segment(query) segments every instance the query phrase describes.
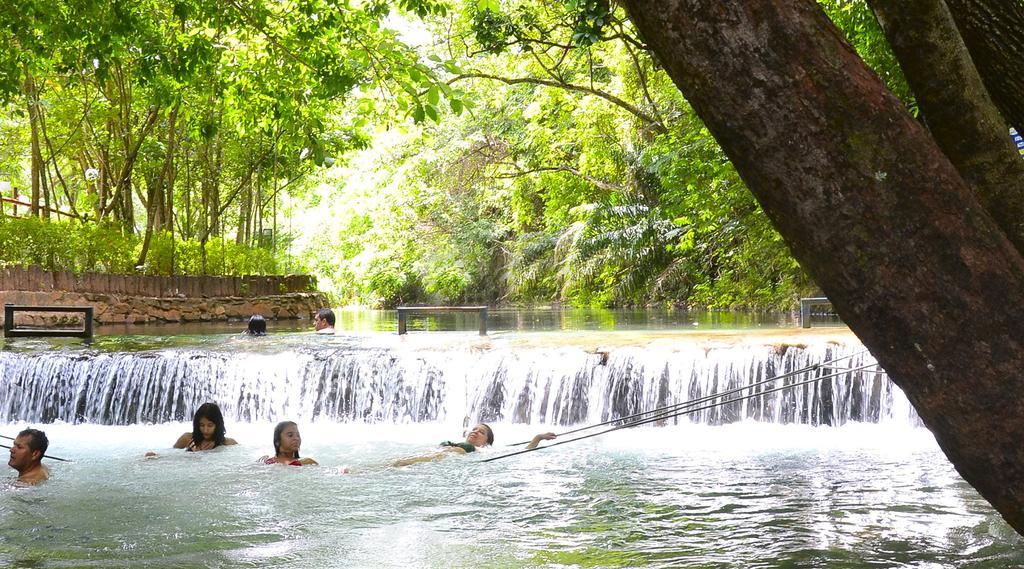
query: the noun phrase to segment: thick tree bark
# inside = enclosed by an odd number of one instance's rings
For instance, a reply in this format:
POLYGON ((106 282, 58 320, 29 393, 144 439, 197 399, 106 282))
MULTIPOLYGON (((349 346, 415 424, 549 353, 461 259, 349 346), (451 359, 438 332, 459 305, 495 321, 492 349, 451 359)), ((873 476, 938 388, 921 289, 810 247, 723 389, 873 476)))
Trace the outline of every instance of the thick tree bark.
POLYGON ((973 63, 944 0, 868 0, 896 55, 935 140, 957 168, 961 175, 979 194, 986 207, 1019 251, 1024 251, 1024 164, 1007 132, 1006 121, 993 103, 973 63))
POLYGON ((812 0, 624 0, 633 20, 674 80, 722 146, 800 262, 818 282, 839 313, 907 395, 955 467, 1019 532, 1024 531, 1024 468, 1024 406, 1017 395, 1024 389, 1024 261, 938 146, 866 66, 812 0))
POLYGON ((1020 132, 1024 132, 1024 3, 1020 0, 945 0, 956 22, 961 34, 994 101, 1007 120, 1020 132))

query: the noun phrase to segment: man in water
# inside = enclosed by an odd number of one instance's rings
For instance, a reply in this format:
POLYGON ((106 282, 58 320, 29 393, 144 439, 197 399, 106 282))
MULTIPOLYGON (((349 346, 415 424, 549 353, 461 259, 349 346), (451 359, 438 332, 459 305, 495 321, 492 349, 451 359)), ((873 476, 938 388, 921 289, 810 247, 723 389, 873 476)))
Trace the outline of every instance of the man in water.
POLYGON ((10 452, 9 466, 13 468, 19 472, 18 481, 32 485, 36 484, 49 478, 49 470, 42 465, 41 461, 48 447, 48 440, 44 432, 39 430, 29 428, 20 432, 14 440, 10 452))
POLYGON ((327 308, 321 308, 315 315, 313 321, 315 332, 318 334, 334 334, 335 315, 331 309, 327 308))

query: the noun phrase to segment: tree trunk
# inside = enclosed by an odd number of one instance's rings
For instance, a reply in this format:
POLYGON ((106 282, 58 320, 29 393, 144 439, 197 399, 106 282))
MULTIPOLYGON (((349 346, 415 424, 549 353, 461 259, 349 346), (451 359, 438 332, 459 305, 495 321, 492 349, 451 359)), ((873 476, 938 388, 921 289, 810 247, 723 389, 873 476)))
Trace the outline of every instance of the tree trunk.
POLYGON ((995 103, 1007 120, 1020 132, 1024 132, 1024 62, 1024 4, 1019 0, 945 0, 976 65, 995 103))
POLYGON ((1017 396, 1024 388, 1024 261, 938 146, 852 50, 818 6, 811 0, 624 0, 633 20, 681 90, 708 126, 797 257, 831 299, 837 311, 905 392, 960 474, 986 497, 1019 533, 1024 529, 1024 445, 1019 444, 1024 422, 1017 396))
POLYGON ((151 184, 147 204, 147 224, 140 254, 135 266, 141 266, 145 264, 154 230, 163 228, 164 222, 164 195, 167 182, 171 177, 175 150, 175 140, 176 122, 180 104, 176 104, 172 109, 168 118, 168 129, 164 163, 158 178, 151 184))
POLYGON ((38 123, 39 117, 39 106, 34 79, 31 73, 26 69, 25 91, 28 107, 30 126, 30 146, 31 158, 30 169, 31 189, 30 202, 31 206, 30 213, 34 216, 38 216, 40 212, 40 204, 42 168, 38 123))
POLYGON ((238 224, 236 234, 236 244, 242 245, 247 243, 249 235, 252 204, 252 191, 251 176, 245 180, 241 189, 239 204, 238 224))
POLYGON ((963 178, 976 189, 986 207, 1019 251, 1024 251, 1024 160, 1019 159, 1017 149, 1008 134, 1007 122, 993 103, 973 63, 944 0, 868 0, 896 55, 935 140, 957 168, 963 178), (944 69, 944 76, 936 76, 935 69, 944 69))

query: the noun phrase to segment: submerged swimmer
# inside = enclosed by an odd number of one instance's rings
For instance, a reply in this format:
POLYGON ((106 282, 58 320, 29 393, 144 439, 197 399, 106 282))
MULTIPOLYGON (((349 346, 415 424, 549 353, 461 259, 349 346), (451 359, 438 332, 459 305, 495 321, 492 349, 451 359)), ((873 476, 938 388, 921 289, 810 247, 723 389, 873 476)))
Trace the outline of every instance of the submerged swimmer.
POLYGON ((29 428, 20 432, 13 442, 10 451, 9 466, 18 471, 19 475, 17 479, 21 483, 33 485, 48 479, 50 471, 40 463, 48 447, 48 440, 44 432, 36 429, 29 428))
POLYGON ((264 456, 259 460, 265 464, 281 464, 294 466, 313 465, 319 464, 311 458, 299 458, 299 451, 301 444, 301 438, 296 423, 289 421, 285 421, 278 424, 275 428, 273 438, 275 453, 274 457, 264 456))
POLYGON ((197 451, 210 450, 222 445, 236 445, 238 441, 225 437, 226 431, 223 416, 219 407, 214 403, 205 403, 196 410, 193 419, 193 430, 182 434, 172 447, 179 449, 183 447, 187 451, 197 451))
POLYGON ((253 314, 248 321, 247 328, 244 333, 253 336, 263 336, 267 334, 267 325, 266 320, 261 314, 253 314))
MULTIPOLYGON (((475 452, 480 448, 493 445, 494 441, 493 431, 490 426, 481 422, 467 433, 465 442, 444 441, 440 445, 442 449, 427 455, 406 458, 393 462, 392 466, 399 467, 424 462, 436 461, 452 454, 464 454, 475 452)), ((536 448, 542 440, 551 440, 557 436, 549 432, 536 435, 527 448, 536 448)))

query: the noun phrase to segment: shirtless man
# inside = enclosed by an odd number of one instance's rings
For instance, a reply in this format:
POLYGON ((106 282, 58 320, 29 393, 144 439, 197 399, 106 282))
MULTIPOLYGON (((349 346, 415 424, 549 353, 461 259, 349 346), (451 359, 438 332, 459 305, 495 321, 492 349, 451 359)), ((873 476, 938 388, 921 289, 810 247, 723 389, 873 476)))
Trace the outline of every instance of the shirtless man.
POLYGON ((43 431, 29 428, 20 432, 13 442, 10 452, 9 466, 13 468, 19 472, 18 481, 27 484, 34 485, 49 478, 49 470, 41 464, 41 460, 48 446, 48 439, 43 431))
POLYGON ((314 316, 313 322, 315 331, 318 334, 327 334, 331 335, 335 334, 335 315, 331 309, 327 308, 321 308, 314 316))

